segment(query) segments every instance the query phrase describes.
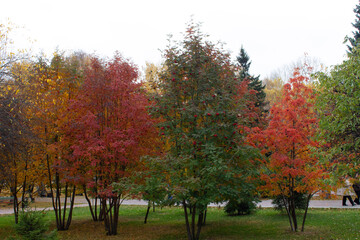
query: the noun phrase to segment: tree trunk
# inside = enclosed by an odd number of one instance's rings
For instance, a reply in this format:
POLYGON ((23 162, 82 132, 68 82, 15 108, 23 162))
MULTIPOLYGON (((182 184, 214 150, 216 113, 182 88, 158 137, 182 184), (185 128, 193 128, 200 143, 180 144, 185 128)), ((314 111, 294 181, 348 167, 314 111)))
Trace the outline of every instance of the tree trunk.
MULTIPOLYGON (((295 179, 291 177, 290 180, 290 198, 289 200, 290 204, 290 208, 291 216, 293 221, 294 231, 297 232, 298 227, 296 214, 295 197, 295 182, 294 184, 295 179)), ((295 158, 295 150, 293 150, 294 154, 293 158, 295 158)))
POLYGON ((56 220, 57 230, 60 231, 68 230, 70 226, 72 219, 72 214, 75 201, 75 196, 76 188, 77 187, 73 186, 72 191, 69 196, 68 187, 69 189, 68 183, 65 184, 65 188, 64 205, 62 209, 61 204, 61 190, 62 188, 60 182, 60 177, 58 172, 56 172, 55 175, 55 180, 56 192, 55 197, 53 193, 52 184, 51 187, 52 199, 54 211, 55 212, 56 220), (66 219, 67 209, 67 203, 69 197, 70 203, 69 202, 70 206, 69 212, 66 219))
POLYGON ((207 210, 207 206, 204 212, 203 222, 202 225, 204 226, 206 224, 207 210))
MULTIPOLYGON (((29 203, 25 200, 26 196, 25 198, 26 189, 27 181, 27 176, 25 175, 22 188, 23 192, 22 190, 21 204, 22 210, 26 209, 24 208, 27 207, 29 203)), ((28 162, 26 159, 25 171, 26 173, 28 166, 28 162)))
POLYGON ((183 201, 183 205, 185 217, 186 228, 187 230, 188 240, 192 240, 192 236, 191 232, 190 227, 188 216, 186 201, 184 199, 183 201))
POLYGON ((286 199, 284 195, 282 193, 282 196, 284 204, 289 220, 290 226, 292 231, 294 231, 293 223, 292 220, 290 212, 290 208, 289 203, 286 199))
POLYGON ((188 239, 191 240, 198 240, 200 237, 201 228, 202 228, 204 220, 204 211, 199 212, 198 218, 196 224, 196 215, 197 209, 196 205, 189 207, 186 205, 186 201, 184 199, 183 201, 183 205, 185 216, 185 220, 187 232, 188 239), (189 221, 189 217, 187 209, 191 209, 191 214, 190 212, 191 217, 191 221, 189 221))
MULTIPOLYGON (((14 199, 13 200, 13 205, 15 221, 16 225, 18 223, 19 209, 19 204, 17 195, 18 191, 18 176, 16 171, 15 170, 12 181, 13 180, 11 184, 14 185, 11 187, 10 185, 10 190, 14 199)), ((15 156, 12 156, 13 160, 13 163, 16 169, 16 165, 15 156)))
POLYGON ((84 195, 87 202, 89 206, 89 208, 93 221, 97 221, 97 217, 98 216, 94 215, 94 213, 90 199, 89 200, 87 193, 86 186, 84 183, 83 187, 84 195))
POLYGON ((75 198, 76 188, 77 187, 73 186, 72 196, 70 196, 71 200, 70 198, 70 206, 67 222, 65 228, 65 229, 69 229, 72 219, 72 214, 75 201, 75 198))
POLYGON ((94 198, 94 203, 93 205, 87 194, 86 187, 87 186, 83 185, 84 195, 87 202, 89 206, 89 208, 93 221, 103 221, 103 208, 101 202, 101 200, 97 197, 94 198), (100 202, 99 207, 99 212, 98 209, 98 202, 100 202))
POLYGON ((147 219, 148 217, 149 211, 151 207, 150 200, 148 203, 147 211, 145 216, 144 223, 145 225, 147 223, 147 219))
POLYGON ((200 234, 201 230, 204 220, 204 214, 202 211, 200 214, 199 212, 198 221, 197 232, 195 240, 196 239, 198 240, 200 238, 200 234))
POLYGON ((17 194, 17 187, 12 187, 10 188, 13 198, 14 198, 13 201, 13 205, 15 221, 15 224, 18 224, 19 208, 19 206, 17 194))
POLYGON ((108 198, 109 202, 109 208, 107 205, 107 199, 106 197, 102 199, 102 203, 104 211, 104 218, 106 234, 109 235, 117 235, 117 229, 119 213, 120 203, 120 198, 121 194, 111 197, 108 198))
POLYGON ((291 204, 290 205, 290 209, 292 220, 293 220, 294 232, 296 232, 298 227, 297 224, 296 209, 295 204, 293 196, 290 200, 291 204))
POLYGON ((191 226, 192 236, 194 240, 196 239, 196 232, 195 228, 196 222, 195 223, 196 219, 196 206, 195 204, 192 208, 191 219, 191 226))
POLYGON ((309 205, 309 202, 312 197, 312 194, 309 194, 307 200, 306 208, 304 213, 302 225, 301 232, 304 232, 304 227, 306 219, 308 209, 309 205))

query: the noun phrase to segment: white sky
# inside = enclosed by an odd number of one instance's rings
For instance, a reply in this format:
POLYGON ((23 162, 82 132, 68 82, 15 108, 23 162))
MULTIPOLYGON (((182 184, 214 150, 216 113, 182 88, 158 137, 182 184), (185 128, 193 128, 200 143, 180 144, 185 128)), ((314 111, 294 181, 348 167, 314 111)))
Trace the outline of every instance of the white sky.
POLYGON ((231 52, 234 60, 242 45, 248 53, 252 62, 250 72, 255 75, 260 74, 262 78, 270 75, 273 71, 302 57, 306 51, 310 57, 318 58, 327 66, 340 63, 345 57, 347 47, 342 43, 346 35, 352 36, 353 28, 351 24, 355 19, 354 8, 359 0, 199 0, 92 0, 0 0, 0 22, 4 22, 7 17, 14 23, 24 27, 18 37, 14 39, 16 44, 22 47, 26 36, 36 40, 35 47, 35 53, 42 51, 48 54, 54 51, 57 47, 61 50, 83 50, 89 53, 97 53, 103 56, 111 57, 116 50, 120 51, 124 57, 129 58, 141 68, 145 65, 145 61, 160 63, 162 58, 159 49, 166 49, 168 34, 173 34, 176 39, 180 37, 192 15, 195 21, 203 23, 203 32, 209 34, 213 43, 219 40, 226 43, 225 48, 231 52))

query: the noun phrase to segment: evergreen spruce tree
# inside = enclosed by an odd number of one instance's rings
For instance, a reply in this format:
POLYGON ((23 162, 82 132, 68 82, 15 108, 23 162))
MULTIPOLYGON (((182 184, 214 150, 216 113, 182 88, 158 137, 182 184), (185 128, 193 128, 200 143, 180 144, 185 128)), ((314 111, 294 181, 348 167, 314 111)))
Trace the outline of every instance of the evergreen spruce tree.
POLYGON ((356 23, 352 23, 352 25, 355 29, 356 27, 356 31, 353 31, 353 37, 346 37, 347 39, 350 43, 351 44, 347 46, 349 51, 349 53, 353 53, 353 52, 355 48, 358 44, 358 43, 360 36, 360 0, 358 5, 356 5, 356 6, 353 11, 354 11, 356 17, 355 22, 356 23))
POLYGON ((250 75, 249 70, 251 65, 251 61, 249 61, 250 59, 247 53, 242 46, 240 50, 239 56, 237 56, 237 61, 240 68, 239 77, 241 81, 243 81, 248 80, 249 82, 249 86, 248 84, 249 89, 252 89, 256 91, 256 97, 255 106, 259 108, 262 112, 266 111, 264 110, 265 104, 265 99, 266 95, 264 91, 265 86, 263 84, 261 80, 259 75, 257 76, 250 75))

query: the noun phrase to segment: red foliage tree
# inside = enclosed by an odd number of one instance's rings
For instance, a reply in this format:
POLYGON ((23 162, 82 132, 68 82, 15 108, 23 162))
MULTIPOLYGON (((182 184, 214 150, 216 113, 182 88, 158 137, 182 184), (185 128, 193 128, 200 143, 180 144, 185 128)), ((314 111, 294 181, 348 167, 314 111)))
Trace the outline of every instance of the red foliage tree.
MULTIPOLYGON (((254 129, 255 133, 250 136, 250 142, 261 150, 264 157, 260 160, 264 167, 262 171, 261 179, 266 183, 261 187, 271 195, 276 196, 281 195, 284 201, 292 231, 297 231, 297 221, 295 209, 295 193, 307 194, 307 207, 311 197, 321 188, 321 181, 324 176, 324 171, 316 156, 312 150, 318 146, 318 142, 314 138, 318 121, 315 113, 313 109, 313 103, 314 95, 311 89, 304 84, 307 78, 299 74, 299 69, 296 69, 289 83, 284 85, 284 90, 282 100, 273 106, 270 111, 270 118, 269 125, 266 130, 254 129)), ((306 206, 302 227, 303 232, 307 211, 306 206)))
POLYGON ((93 58, 89 68, 85 72, 85 77, 83 86, 69 110, 68 116, 67 133, 62 142, 70 147, 67 156, 68 161, 63 163, 68 172, 68 178, 80 184, 85 185, 92 195, 101 199, 101 204, 104 216, 106 230, 108 235, 117 235, 118 216, 121 199, 126 192, 125 188, 114 190, 112 183, 117 182, 122 182, 136 166, 140 156, 152 153, 153 146, 150 139, 157 136, 156 129, 146 110, 147 100, 141 89, 141 84, 136 82, 138 75, 137 68, 116 54, 113 60, 107 63, 102 63, 98 58, 93 58))

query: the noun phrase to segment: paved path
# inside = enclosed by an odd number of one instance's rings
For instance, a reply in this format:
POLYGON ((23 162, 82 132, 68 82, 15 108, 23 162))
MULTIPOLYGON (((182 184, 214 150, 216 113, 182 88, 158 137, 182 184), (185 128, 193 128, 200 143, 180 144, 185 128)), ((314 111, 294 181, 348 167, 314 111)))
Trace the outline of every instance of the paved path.
MULTIPOLYGON (((340 200, 311 200, 309 206, 309 208, 327 208, 348 209, 360 209, 360 205, 351 206, 342 206, 342 201, 340 200)), ((149 204, 145 201, 141 200, 126 200, 121 204, 126 205, 145 205, 149 204)), ((268 208, 273 207, 273 206, 271 202, 273 200, 264 200, 258 203, 258 207, 263 208, 268 208)), ((83 198, 77 198, 75 207, 87 207, 88 205, 85 199, 83 198)), ((11 208, 0 208, 0 215, 11 214, 13 214, 13 209, 11 208)), ((37 197, 36 202, 51 202, 51 198, 38 198, 37 197)), ((214 207, 218 206, 220 207, 224 205, 225 204, 216 205, 218 204, 211 204, 209 205, 214 207)), ((53 208, 46 208, 51 210, 53 208)))

